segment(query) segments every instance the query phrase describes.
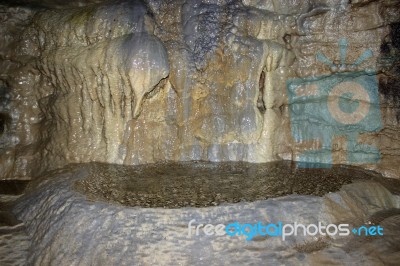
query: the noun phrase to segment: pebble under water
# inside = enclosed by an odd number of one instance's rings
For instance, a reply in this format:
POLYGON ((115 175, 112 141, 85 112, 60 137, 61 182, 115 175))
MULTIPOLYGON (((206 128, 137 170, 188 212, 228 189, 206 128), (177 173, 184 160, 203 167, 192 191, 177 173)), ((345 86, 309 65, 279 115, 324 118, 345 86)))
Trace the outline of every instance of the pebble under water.
POLYGON ((215 206, 225 203, 234 203, 242 201, 249 202, 293 194, 322 196, 327 193, 337 191, 344 185, 357 180, 373 179, 378 181, 382 180, 382 176, 374 172, 368 171, 355 167, 339 165, 335 165, 330 168, 297 168, 293 162, 285 161, 259 164, 240 162, 227 162, 219 163, 194 161, 196 162, 167 162, 134 166, 128 166, 92 163, 91 171, 88 177, 83 180, 75 182, 74 189, 83 194, 90 200, 97 201, 104 201, 129 206, 173 208, 188 207, 200 207, 215 206))

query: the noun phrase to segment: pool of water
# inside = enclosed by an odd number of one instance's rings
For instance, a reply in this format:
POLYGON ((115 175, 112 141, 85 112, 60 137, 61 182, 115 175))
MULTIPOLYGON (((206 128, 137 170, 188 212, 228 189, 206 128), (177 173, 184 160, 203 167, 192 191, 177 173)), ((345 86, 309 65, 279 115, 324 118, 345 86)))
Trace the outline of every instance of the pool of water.
POLYGON ((268 164, 191 162, 179 163, 166 162, 136 166, 107 165, 99 163, 77 164, 53 171, 30 183, 24 195, 18 199, 13 208, 13 213, 26 229, 26 234, 11 234, 12 240, 4 240, 9 248, 2 254, 8 254, 12 257, 28 258, 28 263, 17 265, 94 265, 249 265, 324 265, 328 263, 333 265, 397 265, 400 258, 400 180, 387 179, 375 173, 349 166, 334 166, 328 169, 300 169, 292 162, 277 162, 268 164), (249 241, 245 235, 207 235, 196 227, 205 225, 254 224, 259 222, 292 224, 296 222, 306 225, 315 224, 347 224, 350 229, 363 226, 380 225, 385 233, 375 237, 350 233, 344 236, 311 235, 299 234, 286 237, 256 235, 249 241), (25 248, 16 250, 16 246, 25 248))
POLYGON ((92 200, 98 200, 130 206, 175 208, 184 207, 199 207, 216 206, 224 203, 249 202, 293 194, 322 196, 327 193, 337 191, 344 185, 357 180, 384 179, 379 174, 355 167, 339 165, 330 168, 312 169, 304 169, 298 168, 291 162, 284 161, 260 164, 237 162, 214 163, 210 162, 170 162, 133 166, 126 166, 95 163, 89 175, 83 180, 77 181, 74 186, 76 190, 82 193, 92 200))

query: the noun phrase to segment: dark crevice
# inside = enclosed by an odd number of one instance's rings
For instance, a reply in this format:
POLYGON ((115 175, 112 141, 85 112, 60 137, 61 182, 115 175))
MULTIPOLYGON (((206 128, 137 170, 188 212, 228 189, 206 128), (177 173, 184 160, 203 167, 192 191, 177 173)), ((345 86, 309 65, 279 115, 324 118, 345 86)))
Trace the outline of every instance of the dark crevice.
POLYGON ((11 121, 11 118, 9 114, 5 113, 0 113, 0 137, 4 134, 11 121))
POLYGON ((390 26, 390 36, 392 44, 395 48, 400 48, 400 22, 396 23, 392 23, 390 26))
POLYGON ((399 124, 400 120, 400 23, 394 23, 390 25, 390 32, 383 40, 381 44, 380 51, 380 59, 379 64, 383 73, 379 77, 379 91, 383 96, 383 101, 382 103, 384 107, 391 107, 396 109, 396 119, 399 124))
POLYGON ((265 84, 265 72, 263 69, 260 75, 259 84, 259 90, 257 102, 257 107, 261 113, 265 113, 266 109, 265 104, 263 98, 264 98, 265 84))

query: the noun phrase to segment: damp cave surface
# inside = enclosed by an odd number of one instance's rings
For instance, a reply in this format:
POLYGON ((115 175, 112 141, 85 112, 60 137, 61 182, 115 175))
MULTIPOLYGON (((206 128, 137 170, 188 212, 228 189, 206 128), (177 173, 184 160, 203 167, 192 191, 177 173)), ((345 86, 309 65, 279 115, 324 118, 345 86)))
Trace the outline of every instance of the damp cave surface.
POLYGON ((74 189, 86 196, 88 200, 97 201, 103 201, 130 206, 136 206, 148 208, 160 207, 165 208, 198 207, 216 206, 225 203, 234 203, 242 201, 248 202, 293 194, 322 196, 327 193, 337 191, 344 185, 357 180, 380 180, 384 179, 380 174, 355 167, 338 165, 328 168, 314 169, 298 168, 291 162, 278 162, 257 164, 253 163, 235 162, 214 163, 210 162, 170 162, 131 166, 96 163, 92 163, 90 174, 84 179, 75 182, 74 189))

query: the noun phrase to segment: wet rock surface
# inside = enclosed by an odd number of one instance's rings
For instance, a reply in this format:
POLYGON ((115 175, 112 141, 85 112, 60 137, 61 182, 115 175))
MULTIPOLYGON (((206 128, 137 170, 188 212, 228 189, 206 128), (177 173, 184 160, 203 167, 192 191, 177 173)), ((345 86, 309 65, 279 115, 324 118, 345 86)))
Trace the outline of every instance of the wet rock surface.
POLYGON ((27 265, 29 250, 31 247, 31 242, 26 230, 24 223, 16 218, 15 214, 13 212, 14 202, 22 195, 28 181, 0 181, 0 264, 8 266, 17 265, 27 265))
MULTIPOLYGON (((39 265, 57 264, 62 265, 82 264, 121 265, 215 265, 244 265, 250 263, 257 265, 271 264, 316 265, 326 264, 353 265, 396 265, 400 258, 399 238, 400 234, 399 220, 400 198, 379 182, 367 179, 376 175, 356 169, 335 169, 336 174, 328 174, 330 170, 320 170, 319 175, 329 176, 335 180, 335 185, 325 182, 326 190, 335 189, 340 190, 319 196, 293 194, 265 199, 232 203, 225 202, 217 206, 199 207, 184 206, 178 207, 188 191, 185 182, 180 183, 180 174, 189 177, 187 171, 204 181, 205 173, 214 171, 229 180, 227 172, 238 174, 252 168, 247 165, 212 164, 193 163, 192 167, 174 164, 178 177, 167 176, 178 184, 172 185, 166 182, 155 184, 146 170, 153 169, 158 175, 173 171, 170 164, 163 164, 143 166, 137 174, 136 179, 146 179, 141 174, 145 173, 149 180, 135 184, 139 188, 148 185, 147 191, 158 191, 168 198, 162 190, 178 186, 183 191, 175 197, 174 204, 168 203, 167 208, 160 208, 167 202, 150 197, 150 202, 140 202, 143 206, 124 206, 118 203, 118 197, 106 202, 103 192, 110 191, 110 182, 104 185, 99 197, 76 191, 77 184, 84 184, 95 176, 106 176, 121 177, 123 182, 113 188, 115 192, 124 189, 124 184, 134 184, 128 178, 136 174, 132 169, 96 164, 77 164, 47 174, 30 184, 26 194, 15 202, 13 212, 24 224, 33 248, 27 254, 23 249, 10 254, 22 254, 27 258, 28 264, 39 265), (226 225, 235 221, 242 223, 276 223, 280 221, 286 223, 319 224, 349 224, 350 229, 362 226, 379 225, 384 228, 384 236, 358 236, 352 233, 346 236, 289 236, 284 241, 278 236, 258 236, 249 241, 243 236, 207 236, 203 233, 188 235, 188 222, 195 219, 193 226, 209 223, 226 225), (346 170, 350 183, 340 187, 336 183, 346 180, 346 170), (359 181, 350 182, 361 173, 367 178, 359 181)), ((289 171, 285 168, 276 167, 272 172, 284 180, 289 171)), ((224 181, 218 181, 219 189, 224 192, 224 181)), ((225 199, 236 198, 232 193, 225 193, 225 199)), ((195 187, 190 185, 189 189, 194 195, 195 187)), ((239 185, 246 184, 243 180, 237 180, 239 185)), ((317 192, 315 188, 303 193, 317 192)), ((254 195, 261 195, 254 189, 254 195)), ((17 243, 16 237, 10 243, 17 243)), ((197 202, 206 205, 210 202, 197 202)), ((392 179, 391 184, 398 184, 392 179)), ((128 186, 130 191, 136 189, 128 186)))
MULTIPOLYGON (((323 149, 319 161, 336 164, 361 164, 368 169, 375 169, 387 176, 398 177, 399 143, 398 65, 399 59, 398 31, 400 9, 397 1, 388 0, 362 1, 325 0, 321 1, 184 0, 86 1, 29 0, 13 1, 1 1, 0 89, 0 160, 4 179, 27 179, 39 176, 41 172, 62 167, 68 164, 96 161, 126 165, 152 163, 168 160, 179 161, 197 160, 266 162, 280 159, 302 161, 304 152, 323 149), (299 112, 301 130, 292 134, 293 101, 288 98, 287 85, 289 80, 309 78, 320 80, 322 76, 335 80, 361 72, 358 81, 371 80, 372 74, 377 81, 372 81, 376 98, 362 100, 377 110, 372 122, 353 124, 344 130, 325 113, 327 99, 323 97, 302 101, 312 106, 311 114, 299 112), (339 48, 338 40, 347 39, 339 48)), ((348 104, 339 114, 355 111, 358 104, 348 100, 353 97, 350 91, 344 95, 338 105, 348 104)), ((317 89, 311 86, 303 92, 303 96, 312 95, 317 89)))
POLYGON ((304 169, 298 168, 291 162, 279 162, 259 164, 240 162, 215 163, 209 162, 183 162, 179 163, 169 162, 135 166, 134 167, 117 165, 99 164, 94 164, 90 166, 91 171, 87 178, 76 183, 74 188, 85 195, 91 200, 98 200, 121 204, 127 206, 175 208, 192 206, 197 207, 217 206, 224 203, 249 202, 293 194, 322 196, 328 193, 337 191, 344 185, 357 180, 378 180, 383 178, 381 175, 354 167, 340 165, 324 169, 304 169))
POLYGON ((380 174, 342 165, 358 165, 398 179, 400 174, 400 106, 399 71, 400 53, 399 34, 400 2, 395 0, 282 0, 144 0, 122 1, 0 0, 0 180, 22 180, 0 182, 0 265, 243 265, 251 263, 258 265, 319 265, 336 264, 359 265, 397 265, 400 260, 399 181, 385 178, 380 174), (271 237, 256 237, 251 242, 240 238, 187 237, 187 223, 194 218, 200 223, 253 223, 258 221, 318 223, 348 223, 352 226, 375 224, 386 228, 383 237, 294 237, 284 241, 271 237), (298 169, 295 163, 282 162, 256 165, 242 162, 264 163, 283 159, 300 162, 338 164, 329 169, 298 169), (27 179, 35 179, 24 196, 12 195, 23 191, 27 179))

